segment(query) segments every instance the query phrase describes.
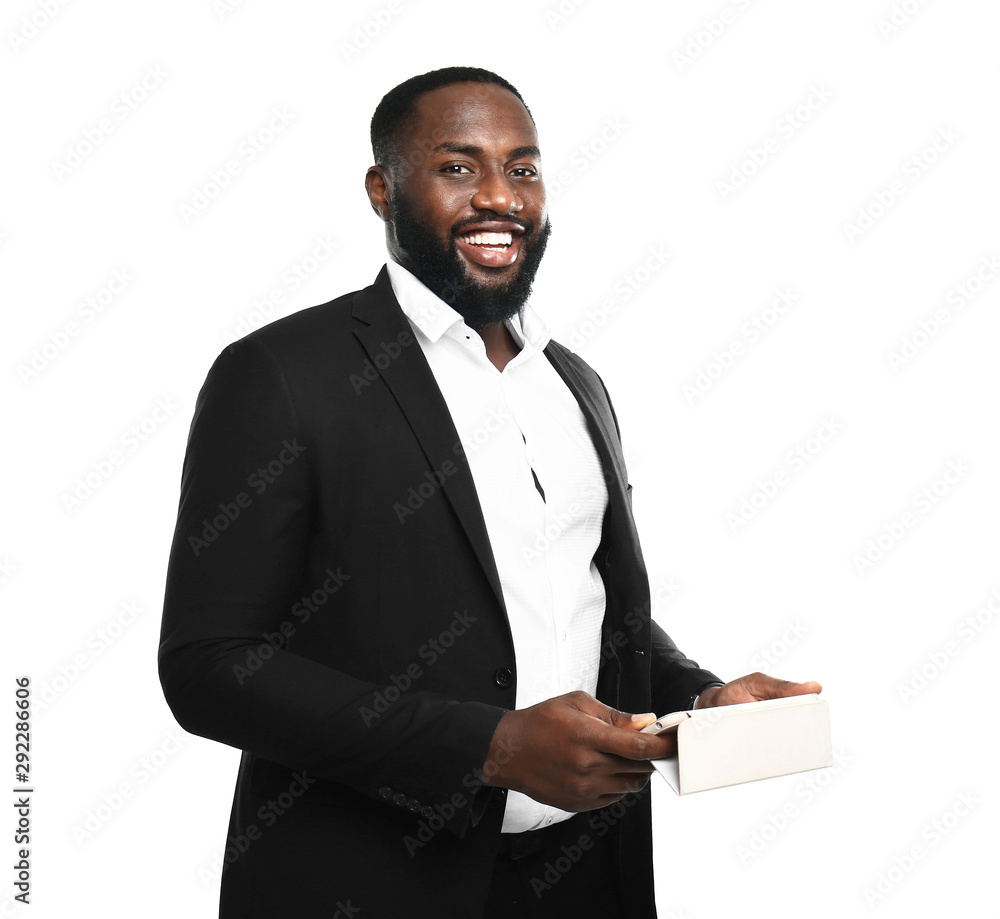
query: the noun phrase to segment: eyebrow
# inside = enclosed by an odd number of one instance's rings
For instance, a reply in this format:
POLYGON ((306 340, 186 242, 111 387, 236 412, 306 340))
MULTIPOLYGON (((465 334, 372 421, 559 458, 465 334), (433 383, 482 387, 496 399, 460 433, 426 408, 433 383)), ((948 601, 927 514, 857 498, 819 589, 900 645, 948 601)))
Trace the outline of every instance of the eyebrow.
MULTIPOLYGON (((431 152, 445 152, 478 157, 484 153, 483 148, 476 145, 468 145, 451 142, 442 142, 431 152)), ((535 145, 525 145, 514 149, 508 154, 509 158, 532 156, 540 158, 540 149, 535 145)))

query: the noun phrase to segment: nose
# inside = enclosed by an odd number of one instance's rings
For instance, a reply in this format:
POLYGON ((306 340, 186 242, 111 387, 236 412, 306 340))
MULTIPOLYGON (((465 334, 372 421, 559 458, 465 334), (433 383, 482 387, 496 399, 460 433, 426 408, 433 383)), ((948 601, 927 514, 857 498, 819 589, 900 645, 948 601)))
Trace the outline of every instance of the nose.
POLYGON ((511 180, 503 171, 499 170, 485 173, 479 183, 472 197, 471 204, 475 210, 488 210, 501 216, 516 213, 523 209, 524 204, 511 180))

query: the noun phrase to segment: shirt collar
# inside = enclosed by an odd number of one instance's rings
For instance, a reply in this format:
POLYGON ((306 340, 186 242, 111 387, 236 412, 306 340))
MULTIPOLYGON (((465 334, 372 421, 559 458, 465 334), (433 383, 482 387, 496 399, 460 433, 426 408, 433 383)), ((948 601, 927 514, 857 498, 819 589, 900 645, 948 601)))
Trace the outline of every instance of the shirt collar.
MULTIPOLYGON (((436 295, 408 270, 390 258, 386 264, 394 293, 405 315, 431 342, 436 342, 455 325, 465 328, 464 318, 458 312, 436 295)), ((551 340, 551 334, 543 321, 531 306, 530 302, 525 302, 519 313, 507 320, 506 324, 519 347, 542 351, 551 340)))

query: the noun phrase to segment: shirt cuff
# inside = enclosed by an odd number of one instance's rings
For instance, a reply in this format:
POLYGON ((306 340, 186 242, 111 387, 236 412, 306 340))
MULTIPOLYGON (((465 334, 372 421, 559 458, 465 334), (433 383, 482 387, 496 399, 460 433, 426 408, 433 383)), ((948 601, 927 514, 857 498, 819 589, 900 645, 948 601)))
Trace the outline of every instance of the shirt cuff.
POLYGON ((717 686, 720 687, 726 685, 720 681, 713 682, 702 685, 692 697, 688 710, 694 710, 697 701, 704 692, 709 688, 717 686))

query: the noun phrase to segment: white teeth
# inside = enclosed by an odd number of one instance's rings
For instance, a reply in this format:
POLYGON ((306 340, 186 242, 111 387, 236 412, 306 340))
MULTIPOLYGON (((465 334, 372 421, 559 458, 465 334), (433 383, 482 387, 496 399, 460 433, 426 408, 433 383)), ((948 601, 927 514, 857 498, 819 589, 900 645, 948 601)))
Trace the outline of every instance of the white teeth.
POLYGON ((511 246, 513 239, 513 235, 509 232, 501 232, 499 233, 492 232, 460 237, 463 242, 474 245, 495 246, 511 246))

